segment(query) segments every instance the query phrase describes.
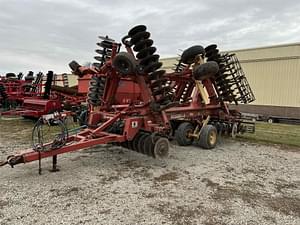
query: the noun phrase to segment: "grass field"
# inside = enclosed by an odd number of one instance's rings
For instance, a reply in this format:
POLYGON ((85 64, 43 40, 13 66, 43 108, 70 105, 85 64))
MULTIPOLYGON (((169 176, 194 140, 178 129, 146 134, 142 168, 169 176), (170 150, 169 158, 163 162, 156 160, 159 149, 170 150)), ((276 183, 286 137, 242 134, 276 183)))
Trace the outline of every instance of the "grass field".
MULTIPOLYGON (((238 135, 238 139, 242 141, 248 141, 261 143, 266 144, 271 144, 269 143, 287 145, 300 147, 300 125, 291 125, 274 123, 272 124, 261 122, 256 122, 256 130, 254 134, 245 133, 239 136, 238 135)), ((11 131, 10 133, 26 133, 25 138, 21 135, 14 138, 16 140, 21 139, 22 141, 26 141, 31 142, 31 134, 34 123, 33 121, 19 119, 15 120, 7 119, 0 119, 0 135, 2 135, 7 139, 11 138, 8 132, 4 132, 5 129, 9 129, 11 131), (19 128, 22 127, 22 129, 19 128)), ((50 127, 51 129, 45 133, 49 134, 56 134, 57 132, 56 127, 50 127)), ((67 126, 70 128, 74 128, 73 126, 67 126)))
POLYGON ((239 139, 244 140, 257 141, 255 142, 268 143, 281 144, 295 146, 300 147, 300 126, 298 125, 291 125, 274 123, 272 124, 261 122, 257 122, 256 125, 256 130, 254 134, 248 134, 246 133, 240 136, 239 135, 239 139))

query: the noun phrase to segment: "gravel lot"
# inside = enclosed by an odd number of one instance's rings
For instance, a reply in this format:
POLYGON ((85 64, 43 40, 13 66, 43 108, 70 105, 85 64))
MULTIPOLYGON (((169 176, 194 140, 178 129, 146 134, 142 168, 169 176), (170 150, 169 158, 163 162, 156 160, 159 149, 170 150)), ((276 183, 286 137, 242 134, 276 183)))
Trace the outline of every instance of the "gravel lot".
MULTIPOLYGON (((236 225, 273 224, 296 225, 300 224, 300 149, 280 146, 268 146, 242 142, 226 139, 222 139, 215 150, 205 150, 195 147, 179 147, 173 144, 169 159, 163 162, 155 160, 143 155, 118 147, 108 145, 59 156, 58 161, 61 171, 57 173, 50 173, 51 160, 42 160, 43 174, 39 177, 37 163, 31 163, 17 166, 13 169, 6 167, 0 168, 0 225, 23 224, 106 224, 173 224, 236 225)), ((2 121, 0 123, 0 159, 4 158, 18 149, 28 147, 30 133, 32 122, 20 121, 2 121)))

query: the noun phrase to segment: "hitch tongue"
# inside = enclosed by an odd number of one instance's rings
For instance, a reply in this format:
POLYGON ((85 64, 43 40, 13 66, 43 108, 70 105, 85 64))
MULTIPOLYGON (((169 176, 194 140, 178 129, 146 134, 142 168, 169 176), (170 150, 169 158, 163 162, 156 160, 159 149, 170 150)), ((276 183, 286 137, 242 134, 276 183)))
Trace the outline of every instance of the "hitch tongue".
POLYGON ((0 161, 0 167, 4 166, 9 163, 8 162, 7 160, 5 161, 0 161))
POLYGON ((6 161, 0 161, 0 167, 5 166, 3 165, 9 164, 13 169, 14 165, 21 163, 25 162, 24 161, 22 155, 10 155, 12 156, 8 156, 6 161))

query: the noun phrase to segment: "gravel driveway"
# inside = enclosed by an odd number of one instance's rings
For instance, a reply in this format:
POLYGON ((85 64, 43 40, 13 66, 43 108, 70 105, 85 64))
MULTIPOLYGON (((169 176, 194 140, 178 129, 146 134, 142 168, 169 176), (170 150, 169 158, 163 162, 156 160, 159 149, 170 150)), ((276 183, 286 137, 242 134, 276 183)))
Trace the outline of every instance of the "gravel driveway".
MULTIPOLYGON (((39 177, 37 163, 31 163, 24 165, 18 165, 13 169, 6 167, 0 168, 0 225, 35 224, 103 224, 107 225, 126 224, 170 224, 174 225, 187 224, 222 225, 242 225, 267 224, 300 225, 300 149, 247 143, 223 138, 214 150, 204 150, 197 147, 179 147, 173 144, 169 158, 165 161, 158 161, 143 155, 118 147, 106 145, 63 155, 58 157, 60 172, 50 174, 51 160, 42 160, 43 174, 39 177)), ((17 149, 24 148, 28 146, 32 122, 21 121, 0 121, 0 158, 3 159, 17 149)))

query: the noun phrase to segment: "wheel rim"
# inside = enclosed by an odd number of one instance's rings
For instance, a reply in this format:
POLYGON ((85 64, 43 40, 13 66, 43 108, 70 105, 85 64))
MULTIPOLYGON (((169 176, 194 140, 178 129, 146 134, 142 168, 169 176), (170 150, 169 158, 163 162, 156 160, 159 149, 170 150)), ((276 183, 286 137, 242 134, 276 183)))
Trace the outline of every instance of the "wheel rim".
POLYGON ((162 159, 168 157, 169 153, 169 142, 167 138, 159 138, 155 141, 153 154, 155 158, 162 159))
POLYGON ((186 138, 191 139, 191 134, 193 134, 193 130, 192 129, 188 129, 190 130, 187 130, 186 134, 186 138))
POLYGON ((234 138, 236 138, 238 130, 238 127, 236 123, 234 123, 232 127, 231 137, 234 138))
POLYGON ((216 143, 217 137, 217 133, 213 131, 211 132, 210 132, 208 140, 209 140, 210 145, 214 145, 216 143))

